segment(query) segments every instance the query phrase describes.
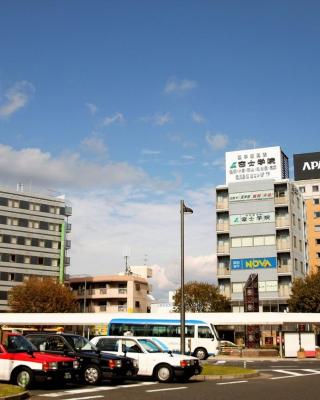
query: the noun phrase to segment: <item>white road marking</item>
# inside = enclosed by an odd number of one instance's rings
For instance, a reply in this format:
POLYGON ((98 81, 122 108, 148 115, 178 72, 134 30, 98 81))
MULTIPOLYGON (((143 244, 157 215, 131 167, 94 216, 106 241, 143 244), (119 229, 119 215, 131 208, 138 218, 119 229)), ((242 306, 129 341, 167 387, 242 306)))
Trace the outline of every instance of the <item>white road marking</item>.
POLYGON ((288 376, 273 377, 269 379, 275 380, 288 378, 301 377, 315 375, 320 374, 320 371, 316 370, 308 369, 301 369, 301 371, 311 372, 306 374, 296 373, 292 372, 294 371, 278 370, 273 370, 277 372, 286 373, 287 375, 288 376))
POLYGON ((72 398, 72 400, 86 400, 98 398, 102 398, 105 396, 101 395, 98 395, 94 396, 82 397, 76 398, 72 398))
POLYGON ((286 374, 294 376, 299 376, 303 375, 303 374, 292 371, 286 370, 275 369, 274 371, 273 369, 273 371, 286 374))
POLYGON ((59 392, 53 393, 48 393, 39 395, 39 396, 44 397, 50 397, 54 398, 72 394, 72 395, 76 394, 91 393, 102 391, 117 390, 115 389, 125 388, 129 389, 132 387, 139 387, 158 384, 158 382, 140 382, 142 383, 134 384, 123 385, 113 386, 101 386, 85 388, 71 390, 67 390, 59 392))
POLYGON ((176 390, 187 389, 187 387, 175 387, 171 388, 158 389, 152 390, 146 390, 147 393, 156 392, 167 391, 176 390))
POLYGON ((320 374, 320 371, 319 370, 307 369, 301 369, 304 371, 309 372, 315 374, 320 374))
POLYGON ((241 383, 245 383, 249 382, 246 380, 242 380, 244 381, 237 381, 225 382, 217 383, 217 385, 225 385, 234 384, 241 383))
POLYGON ((225 364, 226 362, 227 361, 220 360, 215 363, 216 364, 225 364))

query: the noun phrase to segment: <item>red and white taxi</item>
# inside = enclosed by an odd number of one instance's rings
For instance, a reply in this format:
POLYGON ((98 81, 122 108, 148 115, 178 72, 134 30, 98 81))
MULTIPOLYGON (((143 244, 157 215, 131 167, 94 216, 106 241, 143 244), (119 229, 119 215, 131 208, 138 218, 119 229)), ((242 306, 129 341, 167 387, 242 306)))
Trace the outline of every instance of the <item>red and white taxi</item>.
POLYGON ((60 355, 56 355, 40 352, 24 337, 18 334, 12 333, 8 333, 2 339, 0 345, 0 380, 5 381, 9 381, 24 388, 28 388, 36 381, 49 381, 63 383, 73 379, 74 371, 78 368, 79 362, 74 358, 60 355))

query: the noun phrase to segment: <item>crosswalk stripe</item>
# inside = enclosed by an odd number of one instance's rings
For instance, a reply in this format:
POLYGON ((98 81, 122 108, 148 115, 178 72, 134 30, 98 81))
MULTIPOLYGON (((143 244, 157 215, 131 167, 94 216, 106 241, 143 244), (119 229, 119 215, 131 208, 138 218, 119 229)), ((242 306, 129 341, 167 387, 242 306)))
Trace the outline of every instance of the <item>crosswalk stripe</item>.
POLYGON ((307 369, 301 369, 304 371, 316 374, 320 374, 320 371, 319 370, 307 369))
POLYGON ((78 394, 89 393, 88 394, 101 391, 108 391, 123 388, 129 389, 133 387, 139 387, 158 384, 158 382, 140 382, 142 383, 124 385, 112 386, 101 386, 86 388, 65 390, 60 392, 52 393, 48 393, 39 395, 39 396, 44 397, 49 397, 53 398, 60 397, 66 395, 73 395, 78 394))
POLYGON ((301 374, 293 371, 285 370, 276 369, 274 370, 273 371, 286 374, 295 376, 299 376, 303 374, 301 374))

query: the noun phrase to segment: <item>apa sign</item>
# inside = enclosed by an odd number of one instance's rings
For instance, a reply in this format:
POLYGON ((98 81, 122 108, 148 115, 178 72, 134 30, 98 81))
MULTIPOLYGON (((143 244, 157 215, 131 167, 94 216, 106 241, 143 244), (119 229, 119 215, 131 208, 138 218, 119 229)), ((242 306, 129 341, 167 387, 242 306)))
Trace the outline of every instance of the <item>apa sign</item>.
POLYGON ((294 174, 295 180, 301 180, 320 179, 320 152, 313 152, 315 153, 293 154, 294 160, 294 174))
POLYGON ((231 270, 242 270, 261 269, 265 269, 276 268, 277 266, 277 258, 275 257, 266 257, 264 258, 256 258, 236 259, 232 259, 231 262, 231 270))

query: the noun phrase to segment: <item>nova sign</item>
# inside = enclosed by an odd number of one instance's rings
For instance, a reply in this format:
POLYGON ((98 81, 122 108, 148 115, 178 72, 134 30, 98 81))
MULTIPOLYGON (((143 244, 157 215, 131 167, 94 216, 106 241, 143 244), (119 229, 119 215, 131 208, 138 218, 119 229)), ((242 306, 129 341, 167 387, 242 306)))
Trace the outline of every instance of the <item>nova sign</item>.
POLYGON ((261 269, 265 269, 276 268, 277 266, 277 258, 275 257, 268 257, 264 258, 258 258, 236 259, 232 259, 231 262, 231 269, 234 270, 242 270, 261 269))
POLYGON ((320 152, 316 152, 314 153, 294 154, 294 172, 295 180, 301 180, 320 179, 320 152))

